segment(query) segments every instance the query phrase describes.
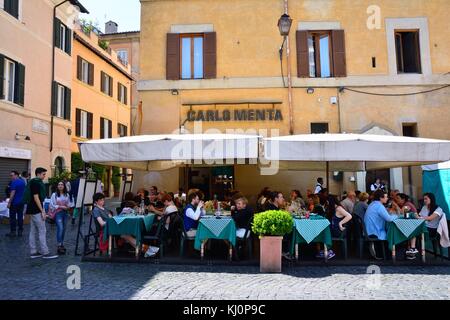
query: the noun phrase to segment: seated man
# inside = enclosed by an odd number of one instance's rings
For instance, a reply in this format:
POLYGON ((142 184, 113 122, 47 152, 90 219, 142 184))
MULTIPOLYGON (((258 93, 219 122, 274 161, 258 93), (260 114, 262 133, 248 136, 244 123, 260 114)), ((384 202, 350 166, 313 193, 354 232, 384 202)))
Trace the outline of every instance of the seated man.
MULTIPOLYGON (((386 222, 391 222, 399 218, 395 215, 390 215, 386 209, 384 205, 388 202, 389 198, 386 192, 382 190, 378 190, 373 193, 374 200, 368 207, 364 216, 364 222, 366 229, 368 237, 376 238, 380 240, 386 240, 387 234, 386 226, 386 222)), ((370 248, 370 252, 374 258, 378 259, 377 258, 373 243, 372 241, 370 248)))
POLYGON ((200 200, 200 196, 198 192, 193 192, 188 195, 188 205, 184 208, 183 212, 184 228, 186 232, 188 237, 195 237, 200 217, 206 214, 204 207, 204 202, 200 200))

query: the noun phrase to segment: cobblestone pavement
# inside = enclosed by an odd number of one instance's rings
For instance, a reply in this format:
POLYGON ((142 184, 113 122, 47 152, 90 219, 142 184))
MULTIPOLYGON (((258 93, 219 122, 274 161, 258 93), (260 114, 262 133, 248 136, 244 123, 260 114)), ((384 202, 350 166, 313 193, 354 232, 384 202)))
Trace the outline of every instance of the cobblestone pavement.
MULTIPOLYGON (((285 268, 282 274, 260 274, 258 267, 244 266, 208 266, 113 263, 80 262, 80 258, 73 255, 76 231, 76 227, 69 224, 66 237, 67 255, 54 260, 30 259, 28 249, 28 225, 22 238, 9 239, 4 236, 9 230, 7 225, 0 225, 0 299, 187 299, 391 299, 450 299, 450 267, 426 266, 400 267, 380 267, 381 275, 369 275, 365 266, 349 266, 297 267, 285 268), (72 265, 79 266, 81 273, 81 288, 69 290, 67 286, 67 268, 72 265)), ((55 227, 49 226, 47 236, 50 248, 55 249, 55 227)))

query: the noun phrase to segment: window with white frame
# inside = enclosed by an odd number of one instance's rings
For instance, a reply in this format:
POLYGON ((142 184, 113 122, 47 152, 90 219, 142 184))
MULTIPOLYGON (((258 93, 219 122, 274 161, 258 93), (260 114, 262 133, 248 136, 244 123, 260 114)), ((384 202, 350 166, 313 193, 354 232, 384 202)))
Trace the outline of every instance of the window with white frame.
POLYGON ((84 83, 88 84, 89 82, 89 63, 87 61, 83 60, 82 61, 81 75, 81 79, 84 83))
POLYGON ((65 87, 61 85, 58 85, 57 88, 57 111, 56 116, 61 118, 65 118, 65 87))
POLYGON ((0 4, 4 4, 2 6, 3 10, 7 12, 11 15, 17 19, 19 19, 20 4, 19 0, 0 0, 0 4))
POLYGON ((12 102, 14 102, 14 87, 16 75, 15 74, 15 64, 12 60, 5 59, 4 66, 4 74, 5 78, 4 83, 4 87, 3 91, 5 96, 5 100, 12 102))
POLYGON ((88 138, 88 112, 81 110, 80 125, 80 137, 84 138, 88 138))
POLYGON ((128 65, 128 51, 124 49, 119 49, 121 50, 117 50, 117 55, 119 59, 124 65, 128 65))
POLYGON ((66 26, 62 24, 60 24, 60 37, 59 48, 62 48, 60 49, 65 50, 66 46, 66 26))
POLYGON ((110 96, 112 96, 112 77, 103 72, 101 72, 101 91, 106 94, 110 96))

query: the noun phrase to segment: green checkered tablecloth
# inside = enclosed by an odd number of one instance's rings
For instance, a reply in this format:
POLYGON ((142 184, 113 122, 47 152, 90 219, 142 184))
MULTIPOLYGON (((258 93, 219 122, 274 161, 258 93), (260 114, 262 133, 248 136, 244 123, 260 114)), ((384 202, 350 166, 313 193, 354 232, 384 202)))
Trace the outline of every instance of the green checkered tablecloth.
POLYGON ((294 254, 295 244, 318 242, 326 244, 330 248, 332 244, 332 241, 330 227, 330 222, 325 218, 321 216, 313 216, 308 219, 301 219, 295 218, 291 244, 291 254, 294 254))
POLYGON ((155 216, 154 214, 149 214, 144 216, 140 215, 139 216, 131 215, 118 216, 108 219, 106 224, 104 228, 104 240, 106 241, 110 235, 133 235, 136 239, 137 245, 140 245, 142 241, 142 235, 144 231, 150 231, 152 225, 154 220, 155 216))
POLYGON ((388 223, 387 228, 387 240, 389 245, 389 249, 392 250, 393 245, 396 245, 403 242, 418 236, 424 233, 428 233, 426 226, 425 221, 421 219, 408 219, 400 218, 388 223))
POLYGON ((194 245, 194 249, 200 250, 202 241, 209 239, 217 239, 228 240, 235 247, 236 241, 236 227, 233 219, 229 218, 224 218, 206 217, 200 219, 196 234, 194 245))

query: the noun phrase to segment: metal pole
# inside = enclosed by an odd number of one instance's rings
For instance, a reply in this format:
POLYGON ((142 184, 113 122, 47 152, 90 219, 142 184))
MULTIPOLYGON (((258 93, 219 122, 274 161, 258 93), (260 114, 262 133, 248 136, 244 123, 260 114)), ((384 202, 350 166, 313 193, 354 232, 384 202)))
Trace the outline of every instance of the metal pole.
POLYGON ((329 161, 326 161, 326 188, 327 188, 329 193, 330 193, 329 178, 329 161))
MULTIPOLYGON (((286 37, 285 35, 286 45, 287 69, 288 83, 288 95, 289 117, 289 134, 292 135, 294 134, 293 107, 292 104, 292 86, 291 69, 290 48, 290 44, 289 35, 287 35, 286 37)), ((284 0, 284 8, 285 14, 288 14, 288 0, 284 0)))

